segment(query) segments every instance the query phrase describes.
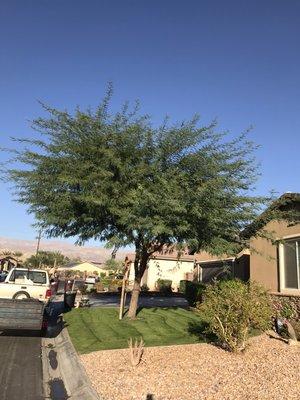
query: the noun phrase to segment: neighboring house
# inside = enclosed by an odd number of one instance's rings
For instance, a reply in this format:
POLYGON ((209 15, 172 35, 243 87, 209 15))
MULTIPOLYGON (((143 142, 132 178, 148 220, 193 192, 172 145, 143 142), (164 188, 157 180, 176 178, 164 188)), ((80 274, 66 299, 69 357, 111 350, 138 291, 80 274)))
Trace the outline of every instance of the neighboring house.
POLYGON ((248 239, 248 244, 249 248, 234 257, 226 257, 217 258, 205 253, 197 254, 196 265, 196 273, 199 281, 208 282, 214 277, 220 276, 225 267, 230 269, 231 275, 245 281, 251 280, 259 283, 272 292, 290 295, 300 294, 300 193, 286 193, 277 200, 258 218, 243 231, 244 238, 248 239), (294 217, 293 221, 285 219, 279 219, 275 217, 279 211, 285 216, 287 212, 294 217), (272 240, 264 238, 257 233, 262 230, 269 233, 272 240))
POLYGON ((249 247, 251 252, 248 262, 240 262, 238 269, 246 271, 249 275, 249 279, 261 283, 270 291, 289 295, 300 294, 300 197, 300 193, 286 193, 276 201, 252 224, 247 228, 245 233, 249 238, 249 247), (289 212, 294 220, 280 219, 274 220, 271 213, 276 211, 277 210, 283 213, 289 212), (268 240, 260 237, 256 234, 262 229, 272 234, 272 240, 268 240))
POLYGON ((214 256, 204 251, 195 255, 195 275, 198 281, 205 283, 209 283, 213 281, 213 279, 221 279, 229 274, 231 274, 233 270, 233 266, 235 262, 236 258, 235 256, 229 256, 225 255, 221 257, 214 256))
POLYGON ((93 275, 95 271, 96 272, 100 275, 101 273, 105 273, 107 275, 109 271, 103 268, 103 264, 94 262, 84 261, 85 262, 77 263, 72 263, 66 266, 58 268, 58 271, 79 271, 87 274, 88 275, 93 275))
MULTIPOLYGON (((148 262, 148 267, 143 276, 141 284, 146 285, 151 290, 156 290, 156 283, 158 279, 166 279, 172 281, 172 287, 174 291, 178 291, 180 282, 182 280, 193 280, 195 257, 194 255, 183 254, 179 257, 177 253, 173 252, 173 253, 164 254, 156 253, 152 255, 148 262)), ((130 263, 129 284, 132 284, 134 280, 134 254, 129 254, 127 257, 130 263)))

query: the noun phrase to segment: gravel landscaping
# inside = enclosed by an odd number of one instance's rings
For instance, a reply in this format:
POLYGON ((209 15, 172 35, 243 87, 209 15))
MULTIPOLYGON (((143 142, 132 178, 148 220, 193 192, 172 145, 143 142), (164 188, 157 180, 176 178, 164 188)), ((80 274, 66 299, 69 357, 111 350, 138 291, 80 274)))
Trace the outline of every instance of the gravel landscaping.
POLYGON ((105 350, 82 355, 81 359, 94 386, 103 400, 232 400, 258 399, 287 400, 300 398, 300 346, 289 346, 275 336, 271 339, 265 334, 250 339, 249 346, 244 354, 231 354, 210 344, 195 344, 159 347, 145 347, 143 361, 138 367, 131 367, 129 360, 129 350, 105 350))

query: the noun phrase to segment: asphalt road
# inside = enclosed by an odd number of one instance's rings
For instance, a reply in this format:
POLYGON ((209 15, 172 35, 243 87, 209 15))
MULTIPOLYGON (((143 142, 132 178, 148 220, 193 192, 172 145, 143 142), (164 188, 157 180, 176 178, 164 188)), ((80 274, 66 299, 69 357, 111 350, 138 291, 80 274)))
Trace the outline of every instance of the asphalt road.
POLYGON ((43 400, 42 373, 41 346, 41 338, 34 332, 23 333, 17 332, 11 332, 0 335, 0 400, 43 400))
MULTIPOLYGON (((180 307, 184 308, 188 307, 188 303, 186 299, 182 297, 172 296, 167 297, 161 296, 139 296, 139 307, 180 307)), ((120 295, 114 294, 98 294, 90 296, 90 302, 92 307, 105 307, 110 306, 114 307, 119 306, 120 302, 120 295)), ((126 306, 128 306, 130 301, 130 293, 126 297, 126 306)))

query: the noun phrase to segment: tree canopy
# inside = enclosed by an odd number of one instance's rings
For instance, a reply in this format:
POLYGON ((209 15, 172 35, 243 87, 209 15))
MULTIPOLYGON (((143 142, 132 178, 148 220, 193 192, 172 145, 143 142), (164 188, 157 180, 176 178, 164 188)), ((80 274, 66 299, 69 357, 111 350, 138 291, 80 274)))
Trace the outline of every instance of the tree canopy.
POLYGON ((37 255, 33 255, 27 258, 24 264, 27 266, 35 268, 55 267, 59 267, 64 266, 70 262, 70 259, 62 254, 62 253, 55 251, 44 251, 40 250, 37 255))
POLYGON ((73 113, 44 106, 49 117, 33 120, 33 127, 37 132, 37 138, 18 140, 24 144, 23 150, 17 152, 15 160, 24 166, 8 170, 8 177, 14 184, 17 199, 28 206, 44 232, 50 236, 76 237, 80 243, 92 238, 107 242, 110 246, 135 245, 135 286, 132 297, 132 305, 129 315, 135 316, 134 297, 137 301, 140 282, 151 254, 165 246, 177 243, 194 251, 204 249, 216 254, 234 252, 241 244, 239 233, 256 215, 264 199, 251 194, 252 187, 257 177, 257 166, 254 159, 255 145, 247 139, 247 131, 232 140, 230 134, 217 132, 215 122, 202 127, 197 116, 188 121, 172 124, 167 118, 161 126, 154 127, 149 116, 141 115, 137 106, 132 112, 126 103, 119 112, 110 113, 109 106, 111 94, 110 89, 102 103, 93 111, 89 109, 85 111, 78 109, 73 113))

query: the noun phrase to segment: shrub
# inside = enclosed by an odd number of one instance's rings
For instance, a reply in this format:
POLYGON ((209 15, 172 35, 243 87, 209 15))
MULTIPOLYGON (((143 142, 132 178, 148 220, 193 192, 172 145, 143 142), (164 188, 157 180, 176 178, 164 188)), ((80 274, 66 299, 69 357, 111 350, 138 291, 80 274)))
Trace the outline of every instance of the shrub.
POLYGON ((99 292, 103 292, 104 290, 104 286, 102 282, 98 282, 97 284, 96 282, 95 288, 96 286, 96 291, 99 292))
POLYGON ((145 291, 143 292, 149 291, 149 286, 148 288, 147 284, 143 284, 141 287, 141 291, 145 291))
POLYGON ((204 292, 204 298, 203 303, 197 305, 204 318, 208 324, 206 332, 215 334, 220 345, 231 351, 240 351, 244 349, 248 338, 250 329, 255 329, 264 330, 271 326, 271 321, 272 311, 269 297, 264 289, 254 282, 244 283, 238 280, 230 280, 217 282, 207 286, 204 292))
POLYGON ((206 286, 202 283, 200 283, 184 280, 180 280, 179 290, 182 294, 183 293, 190 306, 195 307, 196 303, 202 301, 202 295, 204 290, 206 286))
POLYGON ((275 296, 271 296, 272 301, 272 305, 274 313, 274 317, 277 317, 285 319, 293 319, 293 320, 298 318, 298 306, 297 302, 294 298, 284 297, 275 296))
POLYGON ((157 290, 163 294, 168 294, 172 293, 172 281, 167 279, 158 279, 156 282, 156 286, 157 290))

